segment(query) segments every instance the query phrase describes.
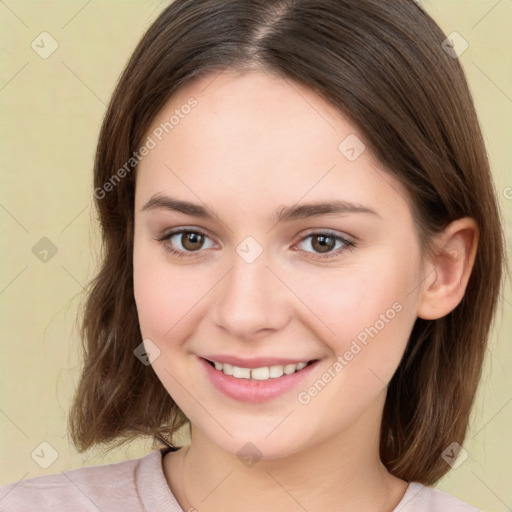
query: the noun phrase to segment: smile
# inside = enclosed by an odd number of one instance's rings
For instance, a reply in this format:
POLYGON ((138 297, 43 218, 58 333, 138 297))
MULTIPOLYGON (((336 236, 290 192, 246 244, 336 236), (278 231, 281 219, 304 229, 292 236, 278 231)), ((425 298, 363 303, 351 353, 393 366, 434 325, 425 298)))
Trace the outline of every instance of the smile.
MULTIPOLYGON (((255 367, 249 368, 199 357, 200 364, 213 387, 229 398, 243 402, 256 404, 274 399, 297 388, 301 382, 311 376, 320 363, 319 359, 279 365, 262 366, 263 360, 255 367)), ((255 366, 255 360, 248 363, 255 366)), ((231 358, 233 363, 235 358, 231 358)))
POLYGON ((222 363, 214 361, 207 361, 217 370, 222 372, 226 375, 241 379, 251 379, 263 381, 265 380, 282 377, 284 375, 290 375, 301 370, 314 361, 306 361, 295 364, 279 365, 268 366, 256 368, 245 368, 236 366, 226 363, 222 363))

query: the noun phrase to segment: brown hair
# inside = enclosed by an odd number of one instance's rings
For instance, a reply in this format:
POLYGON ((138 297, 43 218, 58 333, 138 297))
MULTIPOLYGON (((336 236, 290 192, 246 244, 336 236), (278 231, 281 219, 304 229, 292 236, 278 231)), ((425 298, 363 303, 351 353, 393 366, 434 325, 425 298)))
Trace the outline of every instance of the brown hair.
POLYGON ((499 210, 479 123, 461 64, 441 47, 446 37, 427 13, 412 0, 175 0, 155 21, 138 44, 117 85, 106 114, 99 139, 94 170, 95 197, 104 240, 101 269, 89 288, 82 326, 85 363, 69 418, 70 435, 81 453, 96 443, 118 446, 146 434, 155 442, 172 445, 172 434, 187 420, 150 367, 142 364, 132 352, 142 342, 133 292, 132 266, 135 172, 128 172, 108 190, 104 186, 133 155, 155 116, 175 91, 196 78, 228 68, 242 71, 256 67, 308 86, 342 112, 360 129, 368 146, 384 167, 407 187, 423 250, 430 250, 432 237, 454 220, 467 216, 475 218, 481 234, 475 264, 462 302, 446 317, 431 321, 417 319, 403 358, 389 385, 382 421, 380 451, 382 461, 393 476, 432 485, 450 469, 440 454, 454 441, 463 444, 480 375, 487 341, 499 297, 504 258, 504 244, 499 210))

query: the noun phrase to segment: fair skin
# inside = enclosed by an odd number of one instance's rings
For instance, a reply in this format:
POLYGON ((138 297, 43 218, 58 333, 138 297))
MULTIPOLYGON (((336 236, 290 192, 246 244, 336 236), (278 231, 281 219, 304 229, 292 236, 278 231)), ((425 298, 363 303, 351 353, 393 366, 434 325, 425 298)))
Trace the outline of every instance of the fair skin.
POLYGON ((474 260, 478 236, 474 222, 467 218, 454 221, 439 238, 436 258, 427 260, 422 254, 406 193, 399 181, 383 171, 368 149, 352 162, 337 147, 350 134, 365 139, 345 117, 308 88, 258 70, 244 74, 226 71, 200 79, 182 88, 157 115, 147 136, 193 96, 199 103, 144 159, 137 170, 134 248, 134 291, 143 339, 149 339, 161 350, 152 367, 167 390, 192 423, 190 446, 166 455, 163 462, 166 481, 184 510, 260 512, 265 509, 289 512, 328 510, 391 512, 403 496, 408 483, 391 475, 379 460, 379 431, 388 384, 399 363, 416 318, 435 319, 448 314, 462 299, 474 260), (209 383, 198 356, 210 353, 232 354, 241 357, 271 356, 321 360, 312 375, 298 387, 264 403, 248 403, 228 397, 209 383), (400 309, 357 354, 306 405, 298 400, 298 393, 311 387, 349 348, 358 335, 394 307, 400 309), (376 212, 339 212, 286 220, 276 224, 272 216, 281 207, 343 199, 376 212), (210 207, 218 216, 206 219, 163 207, 142 209, 157 194, 210 207), (317 237, 326 230, 354 242, 355 247, 344 249, 342 242, 332 242, 331 259, 322 259, 317 237), (256 240, 263 252, 250 264, 235 251, 248 235, 256 240), (159 242, 156 238, 179 227, 204 234, 204 244, 193 245, 184 234, 159 242), (262 456, 253 466, 244 465, 236 454, 250 441, 262 456), (188 254, 181 259, 169 252, 170 248, 188 254))

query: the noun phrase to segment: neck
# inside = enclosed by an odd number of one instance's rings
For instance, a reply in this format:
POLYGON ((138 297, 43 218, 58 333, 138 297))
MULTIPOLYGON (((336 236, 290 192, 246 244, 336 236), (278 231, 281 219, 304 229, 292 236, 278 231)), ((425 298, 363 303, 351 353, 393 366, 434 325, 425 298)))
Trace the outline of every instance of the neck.
POLYGON ((382 464, 379 457, 379 435, 383 401, 379 396, 379 407, 369 408, 348 428, 323 442, 310 443, 306 449, 281 459, 261 459, 246 465, 237 456, 218 447, 197 427, 192 428, 190 446, 175 452, 175 462, 171 468, 169 460, 163 462, 171 489, 184 510, 236 512, 240 510, 242 503, 244 512, 259 512, 263 510, 279 510, 283 512, 296 512, 302 510, 336 510, 340 512, 391 512, 401 499, 407 487, 407 483, 391 475, 382 464))

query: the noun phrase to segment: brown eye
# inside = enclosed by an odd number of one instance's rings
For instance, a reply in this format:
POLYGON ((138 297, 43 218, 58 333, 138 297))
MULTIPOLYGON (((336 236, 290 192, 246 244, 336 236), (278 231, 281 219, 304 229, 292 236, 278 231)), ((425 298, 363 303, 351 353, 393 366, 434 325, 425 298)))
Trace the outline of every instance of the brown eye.
POLYGON ((337 234, 326 232, 321 232, 317 233, 312 233, 302 239, 299 245, 304 243, 303 252, 311 254, 308 257, 319 260, 337 257, 347 250, 351 250, 355 247, 355 243, 337 234))
POLYGON ((192 232, 185 232, 181 234, 181 243, 184 249, 190 251, 195 251, 200 249, 204 243, 204 235, 198 233, 192 232))
POLYGON ((199 255, 205 252, 204 249, 214 248, 215 244, 205 233, 186 229, 181 229, 163 234, 156 239, 163 244, 166 250, 176 256, 183 257, 190 256, 199 255))
POLYGON ((311 245, 316 252, 323 253, 330 252, 335 247, 336 243, 334 237, 323 235, 315 235, 312 237, 312 241, 311 245))

